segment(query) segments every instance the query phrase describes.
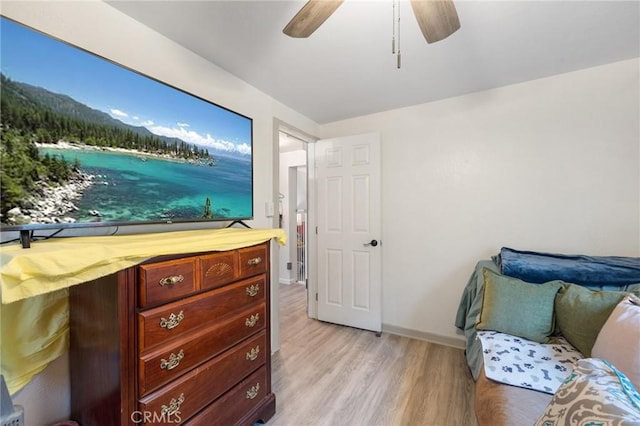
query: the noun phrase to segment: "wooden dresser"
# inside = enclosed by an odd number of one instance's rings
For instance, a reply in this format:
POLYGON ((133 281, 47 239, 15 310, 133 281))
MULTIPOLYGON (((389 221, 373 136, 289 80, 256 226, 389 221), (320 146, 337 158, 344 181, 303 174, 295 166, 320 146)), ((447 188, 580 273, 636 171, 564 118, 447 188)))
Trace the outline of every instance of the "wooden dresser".
POLYGON ((271 390, 269 242, 234 250, 157 258, 107 277, 70 288, 70 365, 72 418, 83 426, 100 425, 161 424, 215 425, 251 425, 258 421, 266 422, 275 412, 275 397, 271 390))

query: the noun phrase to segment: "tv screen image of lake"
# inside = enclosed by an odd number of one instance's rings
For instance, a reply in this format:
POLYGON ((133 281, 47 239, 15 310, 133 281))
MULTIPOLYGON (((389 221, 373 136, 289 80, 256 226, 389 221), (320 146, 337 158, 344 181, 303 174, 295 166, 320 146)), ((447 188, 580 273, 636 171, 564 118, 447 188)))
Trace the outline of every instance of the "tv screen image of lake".
POLYGON ((81 197, 74 203, 78 209, 67 214, 78 222, 97 222, 176 221, 204 218, 207 197, 211 203, 210 209, 214 219, 230 218, 248 218, 252 216, 251 171, 251 160, 217 155, 215 166, 199 165, 184 162, 110 151, 50 148, 41 148, 41 155, 61 156, 72 163, 79 160, 81 172, 94 176, 93 184, 84 190, 81 197))

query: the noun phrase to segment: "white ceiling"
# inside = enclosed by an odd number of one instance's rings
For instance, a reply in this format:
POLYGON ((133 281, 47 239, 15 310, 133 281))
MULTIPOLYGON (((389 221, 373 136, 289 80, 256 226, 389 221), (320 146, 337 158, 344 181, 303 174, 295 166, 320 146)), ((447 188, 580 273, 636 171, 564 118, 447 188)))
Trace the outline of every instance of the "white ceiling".
POLYGON ((398 70, 391 49, 393 0, 366 1, 348 0, 308 39, 293 39, 284 35, 281 30, 305 2, 301 1, 187 1, 183 0, 161 1, 118 0, 109 2, 112 6, 226 70, 320 124, 488 89, 640 56, 640 1, 492 1, 476 0, 455 2, 462 28, 448 38, 435 44, 427 44, 419 30, 410 5, 406 0, 400 1, 402 67, 398 70))

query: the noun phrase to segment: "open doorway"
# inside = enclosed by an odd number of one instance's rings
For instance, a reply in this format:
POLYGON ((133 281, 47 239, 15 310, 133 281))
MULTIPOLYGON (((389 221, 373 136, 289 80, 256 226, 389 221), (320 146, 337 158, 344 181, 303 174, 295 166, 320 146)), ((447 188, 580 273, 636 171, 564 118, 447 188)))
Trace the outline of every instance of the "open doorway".
MULTIPOLYGON (((273 136, 274 150, 274 181, 273 208, 268 210, 273 212, 273 223, 275 227, 282 227, 287 233, 287 245, 274 248, 277 252, 272 273, 272 283, 279 283, 272 287, 272 305, 278 314, 272 318, 272 329, 279 330, 279 285, 297 285, 305 288, 307 315, 312 318, 317 318, 316 279, 317 274, 316 257, 316 220, 315 203, 316 191, 314 182, 315 176, 314 168, 315 156, 314 143, 318 139, 274 117, 274 132, 273 136)), ((275 348, 279 347, 279 333, 271 336, 275 348)))
POLYGON ((286 246, 280 247, 279 260, 279 284, 291 284, 306 285, 308 276, 308 240, 307 233, 308 229, 307 174, 307 143, 294 135, 280 129, 279 136, 279 189, 277 210, 279 226, 287 232, 288 241, 286 246))

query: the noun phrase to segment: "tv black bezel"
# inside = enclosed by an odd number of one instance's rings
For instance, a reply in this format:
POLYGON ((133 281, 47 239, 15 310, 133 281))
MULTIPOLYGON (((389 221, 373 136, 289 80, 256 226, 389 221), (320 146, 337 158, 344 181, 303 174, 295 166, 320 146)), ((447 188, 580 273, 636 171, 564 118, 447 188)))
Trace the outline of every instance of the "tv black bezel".
POLYGON ((238 112, 212 101, 151 76, 84 48, 34 27, 0 13, 0 20, 5 19, 47 37, 117 66, 168 87, 184 94, 195 98, 243 118, 249 120, 250 128, 250 140, 251 152, 250 156, 251 194, 251 216, 240 217, 236 216, 221 218, 206 218, 200 219, 196 218, 171 220, 131 221, 91 222, 58 223, 46 224, 35 224, 13 225, 0 224, 0 232, 21 232, 21 238, 25 238, 23 231, 54 230, 92 228, 121 227, 152 225, 195 224, 223 222, 238 223, 247 226, 243 221, 248 220, 254 220, 255 210, 254 206, 255 202, 254 167, 254 133, 253 118, 238 112))

